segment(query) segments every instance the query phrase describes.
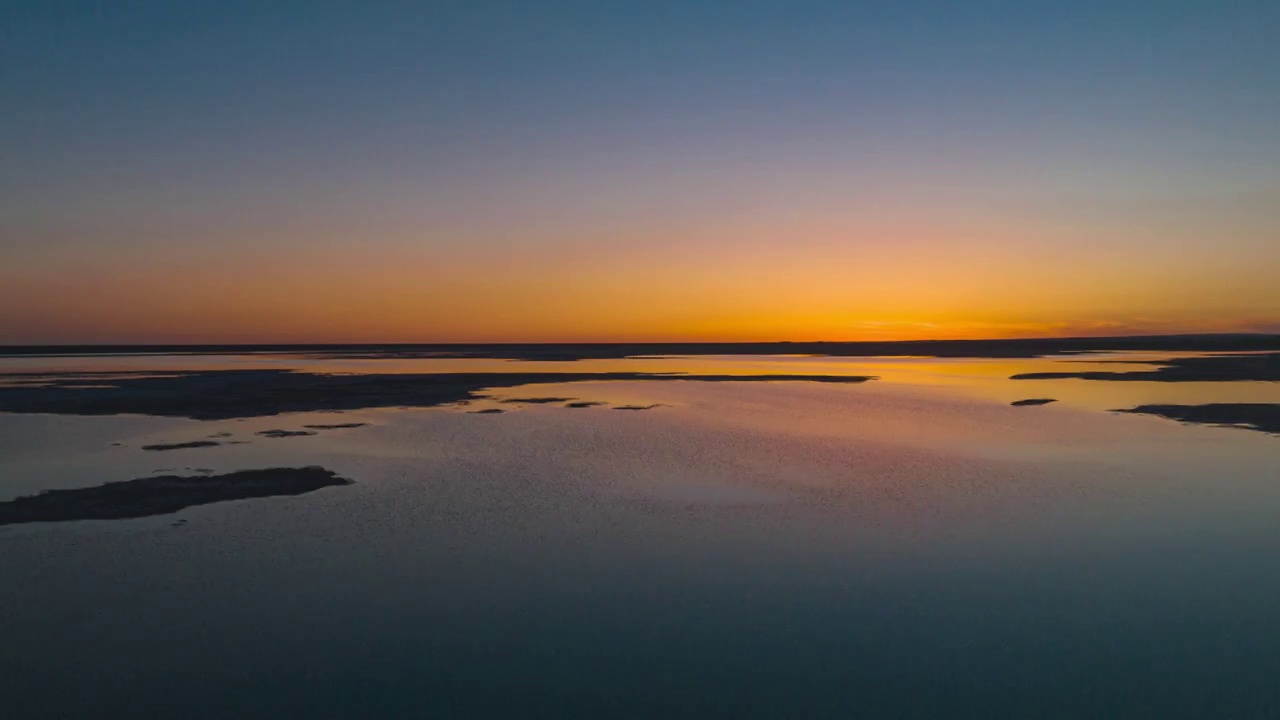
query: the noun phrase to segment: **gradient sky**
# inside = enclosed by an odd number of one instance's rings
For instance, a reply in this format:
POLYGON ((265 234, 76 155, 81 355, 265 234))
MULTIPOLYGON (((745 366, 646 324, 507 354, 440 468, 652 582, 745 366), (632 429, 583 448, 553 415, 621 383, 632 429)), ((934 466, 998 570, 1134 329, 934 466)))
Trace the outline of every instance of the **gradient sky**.
POLYGON ((0 342, 283 342, 866 339, 1280 330, 1280 3, 1273 0, 882 1, 655 0, 392 2, 76 2, 8 0, 0 15, 0 342))

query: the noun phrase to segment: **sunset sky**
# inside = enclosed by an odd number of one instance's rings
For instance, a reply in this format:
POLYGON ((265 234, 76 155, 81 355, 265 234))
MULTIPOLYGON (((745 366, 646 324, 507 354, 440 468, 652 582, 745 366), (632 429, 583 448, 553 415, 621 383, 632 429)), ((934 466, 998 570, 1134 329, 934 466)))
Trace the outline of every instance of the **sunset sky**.
POLYGON ((1280 330, 1280 3, 1275 0, 877 1, 648 0, 392 2, 74 2, 9 0, 0 14, 0 343, 732 340, 835 340, 1280 330))

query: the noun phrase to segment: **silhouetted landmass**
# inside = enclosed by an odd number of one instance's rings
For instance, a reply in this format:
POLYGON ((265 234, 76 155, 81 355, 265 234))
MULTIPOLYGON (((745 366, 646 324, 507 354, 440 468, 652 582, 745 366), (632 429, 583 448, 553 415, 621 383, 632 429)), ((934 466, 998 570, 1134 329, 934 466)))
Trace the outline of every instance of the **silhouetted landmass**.
POLYGON ((155 444, 142 446, 141 450, 152 451, 166 451, 184 449, 198 448, 220 446, 220 442, 205 440, 166 444, 155 444))
POLYGON ((76 374, 49 375, 49 382, 40 386, 0 387, 0 412, 88 415, 137 414, 211 420, 276 415, 280 413, 361 409, 379 407, 432 407, 480 397, 483 390, 534 384, 611 380, 735 382, 765 382, 798 381, 838 383, 861 383, 871 378, 860 376, 794 375, 690 375, 625 372, 599 373, 477 373, 332 375, 278 370, 217 370, 148 377, 124 376, 105 387, 89 389, 64 387, 75 382, 76 374))
POLYGON ((299 437, 302 436, 313 436, 317 433, 310 431, 294 431, 278 429, 271 429, 273 430, 260 431, 256 433, 258 435, 273 438, 299 437))
POLYGON ((96 519, 118 519, 143 517, 173 513, 188 507, 240 499, 299 495, 332 486, 349 485, 352 481, 323 468, 313 466, 300 468, 275 468, 239 471, 220 475, 184 476, 166 475, 109 483, 95 487, 49 491, 0 503, 0 525, 96 519))
POLYGON ((504 410, 497 408, 488 408, 490 409, 485 409, 473 411, 469 411, 469 414, 501 414, 505 412, 504 410))
POLYGON ((320 430, 339 429, 345 429, 363 427, 368 425, 368 423, 358 422, 353 423, 327 424, 318 424, 302 425, 305 428, 320 430))
POLYGON ((1106 381, 1148 381, 1165 382, 1280 381, 1280 352, 1244 355, 1216 355, 1200 357, 1176 358, 1147 361, 1107 361, 1118 365, 1147 364, 1159 365, 1159 368, 1128 371, 1037 372, 1013 375, 1011 379, 1066 379, 1071 378, 1106 381))
POLYGON ((660 404, 651 404, 649 405, 628 405, 616 406, 612 409, 619 410, 638 411, 652 409, 660 406, 660 404))
POLYGON ((604 405, 606 403, 595 401, 576 401, 564 404, 566 408, 584 408, 604 405))
POLYGON ((527 398, 512 398, 500 400, 501 402, 509 404, 521 403, 530 404, 555 404, 564 403, 573 400, 573 398, 553 397, 531 397, 527 398))
POLYGON ((1037 406, 1044 405, 1056 402, 1056 399, 1048 398, 1033 398, 1014 401, 1010 403, 1013 406, 1037 406))
POLYGON ((1104 351, 1133 351, 1206 352, 1264 350, 1280 350, 1280 334, 1195 334, 1185 335, 977 340, 937 340, 860 342, 659 343, 517 344, 433 344, 181 345, 48 345, 0 346, 0 355, 23 355, 201 354, 273 353, 323 355, 347 358, 484 358, 526 360, 562 360, 601 359, 669 355, 765 355, 788 354, 846 356, 1021 357, 1104 351))
POLYGON ((1280 404, 1262 403, 1213 403, 1200 405, 1166 405, 1160 404, 1144 405, 1116 412, 1155 415, 1188 423, 1232 426, 1271 433, 1280 433, 1280 404))

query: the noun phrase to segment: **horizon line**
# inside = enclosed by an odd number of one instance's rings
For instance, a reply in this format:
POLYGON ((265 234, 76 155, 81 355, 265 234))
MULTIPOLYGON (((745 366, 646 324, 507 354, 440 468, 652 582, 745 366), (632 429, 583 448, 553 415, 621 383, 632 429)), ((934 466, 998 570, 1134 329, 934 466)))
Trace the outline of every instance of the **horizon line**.
POLYGON ((717 345, 721 346, 803 344, 859 345, 916 345, 954 343, 995 343, 1024 344, 1054 342, 1088 342, 1199 339, 1280 339, 1280 333, 1258 332, 1235 332, 1195 333, 1176 333, 975 338, 946 338, 875 340, 802 340, 785 339, 763 340, 696 340, 574 341, 443 341, 350 342, 336 341, 302 342, 69 342, 43 343, 0 343, 0 350, 54 348, 251 348, 366 347, 479 346, 567 346, 686 345, 717 345))

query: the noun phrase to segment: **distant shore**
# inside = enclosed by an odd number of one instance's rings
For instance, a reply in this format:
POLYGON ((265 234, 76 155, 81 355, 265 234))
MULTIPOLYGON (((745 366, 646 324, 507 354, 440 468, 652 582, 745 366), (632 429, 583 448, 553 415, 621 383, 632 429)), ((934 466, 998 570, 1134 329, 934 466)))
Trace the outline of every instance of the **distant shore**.
POLYGON ((1187 334, 1179 335, 969 340, 929 340, 846 342, 798 341, 729 343, 713 342, 624 343, 480 343, 370 344, 158 344, 0 345, 0 356, 140 355, 274 353, 319 355, 352 358, 478 358, 559 361, 665 355, 697 356, 702 355, 916 356, 994 358, 1020 358, 1077 353, 1119 351, 1212 352, 1280 350, 1280 334, 1187 334))

